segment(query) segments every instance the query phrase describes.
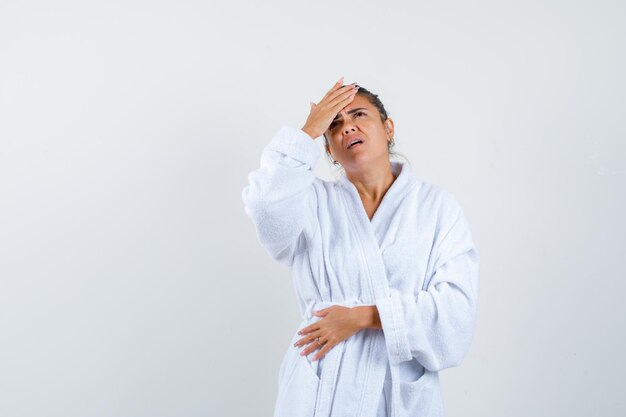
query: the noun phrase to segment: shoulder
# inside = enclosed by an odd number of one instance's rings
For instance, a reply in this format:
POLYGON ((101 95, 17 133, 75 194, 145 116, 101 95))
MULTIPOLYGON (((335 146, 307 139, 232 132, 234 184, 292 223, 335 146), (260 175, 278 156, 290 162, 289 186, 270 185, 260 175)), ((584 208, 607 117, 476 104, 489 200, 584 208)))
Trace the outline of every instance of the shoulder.
POLYGON ((462 214, 462 209, 459 201, 453 193, 447 189, 439 185, 424 180, 418 179, 417 183, 418 183, 417 191, 422 204, 434 213, 437 213, 437 216, 446 218, 451 217, 455 218, 460 214, 462 214))
POLYGON ((440 245, 442 241, 454 231, 453 235, 465 234, 468 225, 465 220, 464 212, 459 201, 453 192, 439 185, 420 180, 421 184, 419 192, 422 194, 423 204, 420 204, 420 209, 425 223, 431 224, 435 245, 440 245))
POLYGON ((313 182, 313 189, 317 200, 318 208, 321 206, 325 207, 326 209, 330 209, 337 203, 337 199, 340 192, 340 186, 338 182, 333 180, 327 180, 323 178, 316 176, 313 182))

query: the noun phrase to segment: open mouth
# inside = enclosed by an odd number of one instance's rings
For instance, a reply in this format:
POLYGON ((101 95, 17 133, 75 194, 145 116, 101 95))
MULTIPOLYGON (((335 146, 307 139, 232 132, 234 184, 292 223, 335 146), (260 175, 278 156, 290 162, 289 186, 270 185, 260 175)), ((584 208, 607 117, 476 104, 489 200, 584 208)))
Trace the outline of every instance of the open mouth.
POLYGON ((350 149, 354 147, 356 147, 362 144, 363 143, 362 140, 358 139, 354 141, 348 146, 348 149, 350 149))

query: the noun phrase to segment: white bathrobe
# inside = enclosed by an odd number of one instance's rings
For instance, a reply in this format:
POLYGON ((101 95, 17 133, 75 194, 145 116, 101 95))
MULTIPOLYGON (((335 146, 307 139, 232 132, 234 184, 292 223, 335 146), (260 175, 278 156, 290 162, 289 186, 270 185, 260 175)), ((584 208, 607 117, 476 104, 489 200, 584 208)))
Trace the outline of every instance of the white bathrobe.
POLYGON ((313 170, 322 152, 321 145, 299 129, 286 125, 281 127, 263 151, 259 168, 250 173, 242 195, 246 213, 252 220, 260 243, 270 256, 291 270, 303 322, 294 331, 278 373, 278 393, 275 404, 274 417, 442 417, 444 413, 438 371, 460 364, 468 351, 474 332, 477 303, 479 256, 463 211, 455 197, 444 189, 416 178, 407 163, 392 161, 392 170, 397 177, 384 196, 370 222, 356 188, 344 174, 338 181, 326 181, 316 176, 313 170), (363 329, 335 346, 320 361, 311 361, 317 350, 304 357, 292 343, 302 338, 296 331, 322 318, 311 313, 334 304, 347 306, 376 305, 383 329, 363 329))

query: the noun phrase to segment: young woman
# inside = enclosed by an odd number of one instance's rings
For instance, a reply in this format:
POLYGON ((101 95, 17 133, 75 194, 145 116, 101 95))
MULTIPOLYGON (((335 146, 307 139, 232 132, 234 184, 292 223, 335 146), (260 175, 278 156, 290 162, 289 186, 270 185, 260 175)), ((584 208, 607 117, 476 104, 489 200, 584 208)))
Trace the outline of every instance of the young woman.
POLYGON ((246 213, 253 221, 260 243, 272 258, 291 269, 303 321, 291 340, 279 370, 274 417, 384 417, 444 416, 438 371, 461 364, 473 337, 477 305, 479 256, 463 211, 455 197, 445 189, 416 178, 407 163, 389 160, 394 138, 394 124, 376 95, 354 84, 342 86, 343 76, 312 109, 303 127, 282 126, 263 151, 259 168, 250 173, 242 195, 246 213), (337 181, 326 181, 317 177, 313 170, 321 153, 316 139, 324 135, 326 153, 346 171, 337 181))

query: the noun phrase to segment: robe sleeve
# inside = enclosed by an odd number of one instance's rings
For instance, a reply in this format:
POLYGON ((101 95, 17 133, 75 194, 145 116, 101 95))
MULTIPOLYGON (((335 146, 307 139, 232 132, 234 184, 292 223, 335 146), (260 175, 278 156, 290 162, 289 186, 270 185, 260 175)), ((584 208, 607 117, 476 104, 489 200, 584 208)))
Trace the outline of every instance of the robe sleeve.
POLYGON ((476 314, 478 287, 479 255, 471 237, 469 226, 461 208, 452 194, 447 193, 448 199, 442 215, 442 224, 433 245, 434 266, 426 288, 419 291, 416 296, 412 290, 409 294, 392 293, 391 296, 376 300, 390 363, 396 364, 416 358, 427 370, 436 371, 460 365, 470 346, 474 331, 476 314))
POLYGON ((246 213, 252 220, 260 243, 273 259, 292 269, 295 254, 303 247, 302 239, 306 239, 306 234, 313 233, 316 215, 317 199, 313 182, 316 177, 313 169, 321 153, 317 143, 306 133, 300 129, 283 125, 261 152, 260 167, 248 174, 248 182, 241 194, 246 213))

